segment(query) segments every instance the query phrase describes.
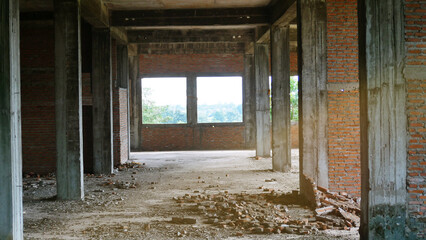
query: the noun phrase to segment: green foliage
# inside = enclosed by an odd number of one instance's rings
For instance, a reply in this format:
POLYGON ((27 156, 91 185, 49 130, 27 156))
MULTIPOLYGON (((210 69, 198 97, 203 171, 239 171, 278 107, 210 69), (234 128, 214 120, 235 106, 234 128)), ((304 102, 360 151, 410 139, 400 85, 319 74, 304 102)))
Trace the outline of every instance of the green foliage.
MULTIPOLYGON (((296 76, 291 76, 290 79, 290 115, 291 121, 298 121, 299 117, 298 104, 298 77, 296 76)), ((270 109, 270 117, 272 120, 272 107, 270 109)), ((272 106, 272 103, 271 94, 270 97, 270 106, 272 106)))
POLYGON ((298 121, 299 117, 298 102, 298 78, 294 76, 290 77, 290 112, 291 120, 294 121, 298 121))
POLYGON ((234 122, 243 122, 242 115, 242 104, 237 105, 232 103, 228 103, 226 104, 204 105, 199 105, 197 111, 198 109, 198 123, 213 123, 234 122))
POLYGON ((157 106, 154 101, 149 100, 151 93, 151 89, 147 88, 142 88, 142 115, 144 124, 161 124, 182 123, 186 123, 186 119, 185 108, 177 106, 173 109, 169 106, 157 106))

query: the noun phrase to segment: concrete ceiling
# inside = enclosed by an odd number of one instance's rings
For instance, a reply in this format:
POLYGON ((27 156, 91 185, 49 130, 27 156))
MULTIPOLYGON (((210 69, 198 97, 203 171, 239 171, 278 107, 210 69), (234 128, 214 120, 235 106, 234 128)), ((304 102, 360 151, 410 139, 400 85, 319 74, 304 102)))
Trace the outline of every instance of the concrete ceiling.
MULTIPOLYGON (((151 10, 174 9, 188 9, 211 8, 230 8, 253 7, 264 7, 271 3, 272 0, 102 0, 105 5, 111 10, 151 10)), ((38 11, 53 11, 53 0, 19 0, 21 11, 25 12, 38 11)), ((82 0, 86 2, 90 0, 82 0)))
POLYGON ((253 7, 263 7, 268 5, 272 0, 103 0, 109 9, 114 10, 143 10, 166 9, 189 9, 212 8, 230 8, 253 7))

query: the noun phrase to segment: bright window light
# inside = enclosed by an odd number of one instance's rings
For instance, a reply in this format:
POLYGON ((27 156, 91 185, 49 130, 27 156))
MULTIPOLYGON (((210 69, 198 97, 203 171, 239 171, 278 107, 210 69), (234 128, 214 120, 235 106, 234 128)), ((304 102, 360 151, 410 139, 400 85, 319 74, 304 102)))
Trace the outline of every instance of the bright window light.
POLYGON ((186 78, 179 77, 181 78, 171 77, 173 78, 142 78, 142 114, 143 124, 183 124, 187 123, 187 113, 186 106, 187 102, 186 97, 186 78))
POLYGON ((197 77, 197 105, 198 123, 213 123, 236 122, 243 122, 242 105, 242 77, 237 76, 237 77, 231 76, 233 77, 197 77))

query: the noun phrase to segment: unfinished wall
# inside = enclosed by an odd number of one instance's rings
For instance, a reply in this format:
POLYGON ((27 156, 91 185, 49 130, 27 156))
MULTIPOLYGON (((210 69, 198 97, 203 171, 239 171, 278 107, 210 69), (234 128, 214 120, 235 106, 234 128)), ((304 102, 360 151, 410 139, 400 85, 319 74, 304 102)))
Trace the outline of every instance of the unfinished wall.
POLYGON ((54 81, 55 73, 54 50, 54 29, 53 22, 42 24, 35 24, 29 21, 22 21, 21 26, 21 41, 20 45, 21 51, 21 87, 22 93, 21 97, 22 105, 22 141, 23 163, 23 172, 34 172, 42 174, 56 171, 56 144, 55 121, 55 90, 54 81))
POLYGON ((127 90, 126 88, 121 88, 119 83, 118 74, 119 68, 118 70, 117 43, 113 38, 111 46, 112 62, 112 88, 113 92, 112 96, 113 100, 113 146, 114 152, 113 154, 114 164, 118 164, 126 162, 128 159, 128 127, 127 123, 128 119, 127 90))
MULTIPOLYGON (((222 123, 220 124, 198 124, 193 126, 185 125, 143 125, 141 150, 153 151, 154 150, 179 150, 202 149, 240 149, 244 148, 245 136, 245 128, 243 124, 233 123, 228 124, 222 123)), ((206 54, 140 54, 139 61, 140 76, 170 76, 176 75, 181 76, 188 74, 224 74, 228 73, 233 75, 238 74, 243 75, 243 53, 219 54, 208 53, 206 54)))
POLYGON ((328 100, 328 123, 329 187, 331 191, 346 192, 360 197, 361 188, 360 177, 361 172, 360 165, 360 129, 358 75, 358 30, 357 7, 357 0, 327 0, 327 58, 328 100))
POLYGON ((411 238, 416 238, 420 239, 425 237, 426 221, 426 197, 425 193, 426 183, 425 179, 426 175, 426 106, 425 102, 426 96, 426 30, 426 5, 425 1, 407 1, 405 3, 405 25, 406 67, 404 74, 407 81, 407 101, 408 127, 407 173, 408 207, 408 228, 407 235, 411 238))

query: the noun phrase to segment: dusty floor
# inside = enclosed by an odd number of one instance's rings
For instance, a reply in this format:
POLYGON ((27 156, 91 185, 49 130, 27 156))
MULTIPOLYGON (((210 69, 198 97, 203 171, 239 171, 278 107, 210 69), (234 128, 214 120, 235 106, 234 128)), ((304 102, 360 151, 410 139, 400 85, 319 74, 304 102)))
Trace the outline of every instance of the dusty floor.
MULTIPOLYGON (((298 190, 298 149, 292 149, 293 170, 289 173, 271 172, 271 159, 253 159, 254 151, 209 151, 187 152, 131 153, 131 159, 141 165, 134 165, 135 168, 125 168, 111 176, 85 176, 85 199, 81 201, 55 201, 56 188, 54 178, 24 178, 24 227, 25 239, 359 239, 357 229, 345 230, 330 230, 320 231, 314 235, 278 234, 253 234, 233 228, 223 228, 205 223, 207 217, 195 211, 190 211, 188 207, 178 203, 172 198, 197 194, 213 195, 218 193, 241 194, 259 194, 268 189, 274 189, 276 193, 284 193, 298 190), (171 224, 172 217, 183 217, 196 219, 196 224, 171 224)), ((297 205, 289 205, 289 212, 295 220, 305 218, 313 213, 310 210, 297 205)))

